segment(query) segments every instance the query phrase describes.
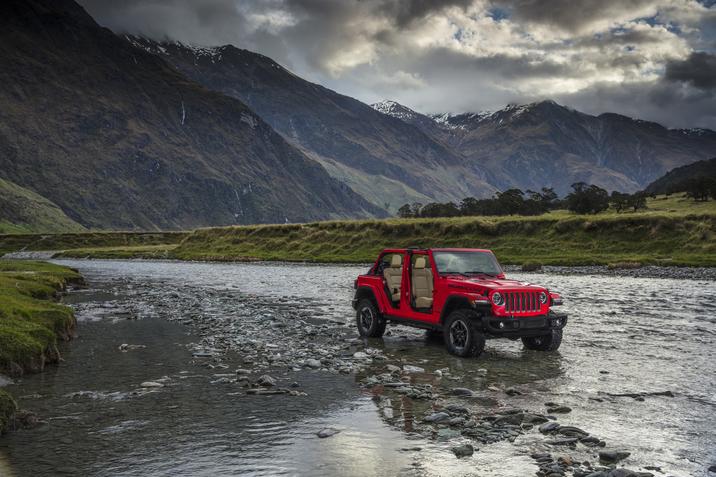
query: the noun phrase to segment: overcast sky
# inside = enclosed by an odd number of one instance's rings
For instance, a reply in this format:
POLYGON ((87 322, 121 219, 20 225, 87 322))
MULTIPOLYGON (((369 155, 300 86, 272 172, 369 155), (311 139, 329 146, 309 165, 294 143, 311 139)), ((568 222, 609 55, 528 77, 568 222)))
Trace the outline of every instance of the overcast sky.
POLYGON ((716 127, 716 0, 443 0, 79 0, 99 23, 118 32, 136 33, 159 39, 167 38, 204 46, 231 44, 267 55, 305 78, 369 103, 384 99, 395 100, 421 112, 458 112, 500 109, 507 104, 549 99, 594 114, 609 111, 660 122, 671 127, 716 127))

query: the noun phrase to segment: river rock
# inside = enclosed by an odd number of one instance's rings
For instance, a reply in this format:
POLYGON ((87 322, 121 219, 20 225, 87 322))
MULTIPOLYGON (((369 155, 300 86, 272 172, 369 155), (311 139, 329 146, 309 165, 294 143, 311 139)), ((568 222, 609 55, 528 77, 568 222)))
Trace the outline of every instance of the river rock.
POLYGON ((332 428, 325 428, 316 433, 319 438, 327 438, 339 433, 341 431, 340 430, 332 428))
POLYGON ((555 431, 561 427, 559 424, 553 421, 549 421, 551 422, 546 422, 540 426, 539 426, 538 430, 543 434, 547 434, 555 431))
POLYGON ((425 369, 421 367, 409 365, 404 365, 403 367, 403 371, 407 373, 424 373, 425 369))
POLYGON ((716 473, 716 464, 712 465, 708 468, 708 471, 712 473, 716 473))
POLYGON ((268 387, 275 386, 276 384, 276 380, 272 377, 268 375, 263 375, 258 378, 257 383, 258 385, 268 387))
POLYGON ((451 390, 451 394, 457 396, 473 396, 474 392, 471 390, 466 388, 462 388, 458 387, 459 388, 454 388, 451 390))
POLYGON ((566 406, 557 406, 555 407, 549 407, 546 411, 550 414, 566 414, 571 412, 572 410, 570 407, 566 406))
POLYGON ((452 413, 461 414, 469 414, 469 410, 464 406, 458 404, 452 403, 447 405, 446 404, 445 408, 448 412, 452 413))
POLYGON ((160 383, 153 381, 145 381, 147 382, 142 382, 139 387, 148 388, 157 388, 164 387, 164 385, 160 383))
POLYGON ((450 419, 451 417, 448 413, 444 412, 439 412, 431 414, 423 419, 424 422, 433 423, 439 423, 450 419))
POLYGON ((577 443, 579 439, 575 438, 563 438, 559 439, 555 439, 548 441, 546 441, 546 444, 553 445, 573 445, 577 443))
POLYGON ((468 444, 463 444, 465 445, 457 446, 450 449, 455 454, 457 458, 468 457, 474 454, 474 449, 472 445, 468 444))
POLYGON ((307 360, 306 361, 306 366, 316 369, 321 368, 322 364, 318 359, 309 359, 307 360))
POLYGON ((607 463, 616 463, 630 456, 630 452, 615 450, 604 450, 599 452, 599 457, 600 461, 607 463))

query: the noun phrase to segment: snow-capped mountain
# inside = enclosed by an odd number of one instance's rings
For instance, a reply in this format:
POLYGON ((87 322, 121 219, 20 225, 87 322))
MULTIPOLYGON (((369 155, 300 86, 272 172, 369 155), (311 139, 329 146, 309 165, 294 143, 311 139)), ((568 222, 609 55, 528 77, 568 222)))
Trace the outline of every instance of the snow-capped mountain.
POLYGON ((716 132, 704 129, 668 129, 656 123, 609 113, 596 116, 588 115, 549 100, 522 105, 511 104, 500 110, 488 112, 421 114, 393 101, 378 103, 380 111, 410 123, 459 152, 474 167, 486 167, 495 176, 495 187, 539 188, 549 184, 562 193, 568 191, 572 182, 583 181, 600 185, 609 189, 628 191, 638 190, 673 168, 716 155, 716 132))

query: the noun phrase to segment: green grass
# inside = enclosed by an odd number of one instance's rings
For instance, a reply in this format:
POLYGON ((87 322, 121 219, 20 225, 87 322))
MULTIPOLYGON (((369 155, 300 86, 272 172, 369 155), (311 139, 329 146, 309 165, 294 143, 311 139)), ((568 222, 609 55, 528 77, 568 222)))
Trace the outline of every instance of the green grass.
POLYGON ((188 233, 184 232, 87 232, 83 233, 37 234, 10 234, 0 235, 0 255, 9 252, 24 250, 30 251, 45 250, 71 250, 75 249, 114 248, 152 247, 159 245, 171 245, 179 243, 188 233))
MULTIPOLYGON (((97 233, 88 241, 98 245, 64 249, 62 257, 113 258, 172 258, 186 260, 272 260, 362 263, 373 261, 380 250, 387 247, 472 247, 491 248, 504 264, 577 265, 592 265, 633 266, 637 264, 653 264, 683 266, 716 266, 716 201, 697 203, 680 194, 648 200, 648 210, 618 213, 612 210, 596 215, 578 215, 562 210, 535 217, 510 216, 504 217, 471 217, 424 219, 402 219, 318 222, 305 224, 240 226, 200 229, 174 238, 182 239, 158 244, 162 237, 154 237, 155 242, 141 243, 127 234, 125 245, 103 244, 97 233)), ((49 236, 47 240, 55 244, 63 241, 49 236)), ((84 241, 77 236, 69 245, 84 241)))
MULTIPOLYGON (((16 376, 24 373, 41 371, 47 362, 56 362, 59 358, 57 347, 57 339, 69 339, 75 326, 76 321, 71 309, 55 302, 58 291, 63 290, 68 283, 81 281, 81 276, 75 271, 69 268, 42 262, 0 260, 0 373, 16 376)), ((0 390, 0 435, 5 431, 17 409, 17 404, 7 392, 0 390)))
POLYGON ((58 339, 70 339, 76 323, 71 307, 55 303, 57 294, 61 290, 70 282, 81 281, 81 276, 75 271, 66 267, 40 262, 0 260, 0 373, 14 375, 42 370, 46 362, 56 361, 59 357, 56 346, 58 339))
POLYGON ((7 180, 0 178, 0 233, 23 233, 40 232, 51 233, 81 231, 86 230, 83 226, 71 219, 55 204, 46 198, 32 191, 7 180))
POLYGON ((124 247, 103 247, 72 249, 55 254, 53 258, 79 258, 102 259, 167 259, 174 258, 172 252, 179 244, 162 244, 160 245, 132 246, 124 247))
POLYGON ((601 217, 570 216, 562 218, 550 216, 530 218, 469 218, 339 222, 326 222, 298 225, 217 228, 200 230, 189 236, 171 253, 178 258, 188 260, 227 260, 244 259, 316 261, 323 262, 370 262, 382 248, 415 246, 432 247, 476 247, 492 249, 504 264, 532 263, 562 265, 607 264, 617 262, 633 262, 672 265, 716 266, 716 215, 700 215, 674 216, 655 214, 627 216, 606 215, 601 217))

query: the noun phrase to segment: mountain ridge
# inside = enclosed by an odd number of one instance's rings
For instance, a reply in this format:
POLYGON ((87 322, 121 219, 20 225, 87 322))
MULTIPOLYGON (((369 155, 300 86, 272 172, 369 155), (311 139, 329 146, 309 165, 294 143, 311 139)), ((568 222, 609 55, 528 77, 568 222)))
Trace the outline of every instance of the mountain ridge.
POLYGON ((522 105, 511 104, 500 110, 489 112, 445 113, 421 114, 395 102, 376 103, 385 114, 393 114, 414 124, 428 134, 439 134, 463 154, 497 170, 506 163, 513 166, 507 169, 530 171, 530 163, 525 158, 533 159, 532 166, 541 161, 548 174, 536 175, 530 180, 517 180, 499 172, 497 187, 541 188, 546 185, 556 187, 560 193, 565 193, 572 182, 583 181, 597 184, 612 190, 631 192, 641 189, 654 179, 674 168, 712 155, 716 150, 716 132, 700 128, 688 129, 669 129, 657 123, 628 117, 615 113, 604 113, 594 116, 560 105, 551 99, 522 105), (550 181, 550 175, 557 177, 559 171, 567 172, 566 180, 550 181), (645 160, 644 154, 656 154, 656 158, 645 160), (507 143, 517 144, 517 148, 510 150, 507 143), (488 149, 488 154, 482 153, 480 149, 488 149), (557 165, 550 167, 550 160, 557 165))
POLYGON ((88 228, 143 229, 147 230, 192 228, 201 226, 312 220, 383 215, 381 209, 365 201, 344 184, 331 178, 322 166, 292 146, 241 101, 210 90, 184 76, 159 57, 140 50, 94 22, 79 5, 69 0, 10 0, 0 5, 0 79, 5 87, 0 92, 0 176, 40 195, 61 207, 70 218, 88 228))

